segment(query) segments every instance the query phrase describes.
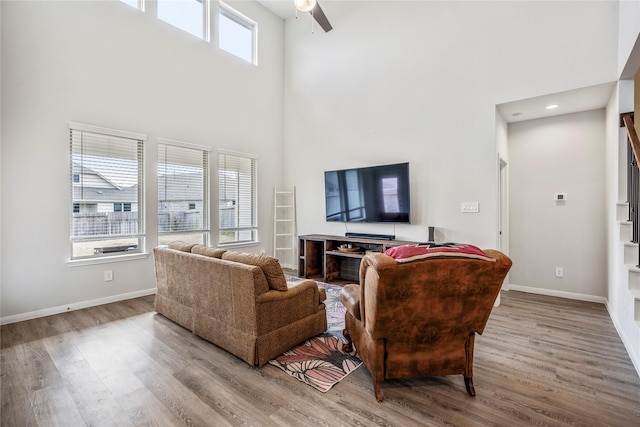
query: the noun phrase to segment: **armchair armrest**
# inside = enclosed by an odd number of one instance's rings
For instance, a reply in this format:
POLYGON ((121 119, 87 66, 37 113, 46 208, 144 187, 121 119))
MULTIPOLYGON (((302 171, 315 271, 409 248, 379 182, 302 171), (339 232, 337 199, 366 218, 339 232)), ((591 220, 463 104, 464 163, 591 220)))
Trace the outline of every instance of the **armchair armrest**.
POLYGON ((347 312, 356 318, 356 319, 361 320, 360 303, 360 285, 356 284, 348 284, 344 285, 340 291, 339 295, 341 303, 346 307, 347 312))

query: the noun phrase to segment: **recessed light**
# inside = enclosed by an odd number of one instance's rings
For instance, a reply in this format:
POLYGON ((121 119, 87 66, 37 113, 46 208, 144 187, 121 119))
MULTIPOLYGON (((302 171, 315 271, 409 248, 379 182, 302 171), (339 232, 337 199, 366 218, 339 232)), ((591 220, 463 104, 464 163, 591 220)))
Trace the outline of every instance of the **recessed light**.
POLYGON ((557 104, 551 104, 544 107, 548 110, 554 109, 559 107, 558 106, 557 104))

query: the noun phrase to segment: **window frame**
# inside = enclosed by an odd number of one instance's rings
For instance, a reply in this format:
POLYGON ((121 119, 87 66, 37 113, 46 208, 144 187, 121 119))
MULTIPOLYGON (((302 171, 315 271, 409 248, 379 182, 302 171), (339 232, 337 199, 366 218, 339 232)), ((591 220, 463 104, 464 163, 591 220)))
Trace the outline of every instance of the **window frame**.
POLYGON ((254 246, 260 243, 259 235, 258 200, 258 157, 254 155, 227 150, 220 149, 218 152, 218 165, 217 169, 218 175, 218 232, 217 234, 218 246, 223 247, 254 246), (227 169, 222 167, 222 157, 230 157, 249 160, 251 163, 252 174, 251 179, 251 205, 250 207, 252 224, 249 226, 221 227, 222 216, 221 210, 223 209, 220 188, 223 183, 221 177, 222 172, 227 169), (252 238, 249 240, 243 240, 225 241, 221 238, 223 232, 232 232, 236 233, 250 230, 252 238))
MULTIPOLYGON (((159 4, 162 2, 159 0, 155 0, 155 18, 159 21, 163 22, 171 26, 171 27, 179 29, 181 31, 206 42, 210 42, 210 11, 211 9, 210 4, 210 0, 192 0, 202 3, 202 36, 196 35, 185 29, 178 26, 171 22, 167 21, 159 16, 159 11, 160 9, 159 4)), ((166 0, 169 1, 177 1, 175 0, 166 0)))
MULTIPOLYGON (((211 148, 195 144, 162 138, 158 138, 157 143, 157 148, 158 156, 156 165, 157 191, 160 192, 160 179, 159 174, 161 146, 166 145, 203 152, 203 186, 202 217, 202 228, 198 230, 168 231, 160 231, 160 222, 158 218, 157 232, 158 241, 161 237, 182 234, 202 234, 202 244, 209 245, 211 238, 211 211, 210 207, 211 169, 211 148)), ((156 209, 156 216, 159 217, 160 211, 159 205, 160 203, 160 197, 158 194, 156 209)))
POLYGON ((124 0, 120 0, 120 2, 125 4, 138 10, 142 12, 145 12, 145 0, 132 0, 137 4, 135 5, 131 4, 131 2, 124 0))
POLYGON ((221 1, 219 1, 217 34, 218 48, 219 49, 245 61, 257 66, 258 64, 258 26, 257 22, 225 3, 221 1), (241 57, 230 51, 229 51, 221 46, 221 33, 220 16, 223 15, 227 18, 248 29, 251 31, 251 60, 247 61, 244 57, 241 57))
POLYGON ((70 177, 69 181, 71 202, 69 229, 70 256, 67 265, 73 266, 111 262, 115 262, 124 259, 128 260, 147 257, 146 248, 145 187, 146 183, 145 176, 146 146, 147 136, 142 134, 73 122, 69 122, 68 129, 70 156, 70 177), (129 139, 136 143, 137 185, 137 215, 138 229, 137 233, 115 235, 110 238, 106 236, 96 237, 79 237, 73 235, 73 221, 76 204, 81 208, 82 202, 74 202, 74 183, 74 171, 73 156, 74 132, 84 132, 118 138, 129 139), (97 242, 125 238, 137 238, 137 251, 131 252, 122 251, 82 256, 74 256, 74 242, 97 242))

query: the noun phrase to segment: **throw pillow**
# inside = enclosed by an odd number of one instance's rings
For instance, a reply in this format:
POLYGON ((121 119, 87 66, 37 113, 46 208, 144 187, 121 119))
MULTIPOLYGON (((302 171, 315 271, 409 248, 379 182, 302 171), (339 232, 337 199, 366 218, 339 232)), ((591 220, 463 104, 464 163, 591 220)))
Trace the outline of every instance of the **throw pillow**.
POLYGON ((195 244, 189 243, 187 243, 183 241, 173 241, 168 244, 168 247, 171 249, 177 250, 185 252, 191 252, 192 247, 196 245, 195 244))
POLYGON ((269 256, 236 252, 234 251, 228 251, 222 254, 222 259, 257 266, 261 268, 271 289, 284 291, 288 290, 285 276, 279 263, 278 259, 269 256))
POLYGON ((203 245, 197 244, 191 248, 191 253, 198 254, 210 257, 217 258, 221 259, 223 254, 227 251, 226 249, 209 247, 203 245))
POLYGON ((427 243, 429 244, 405 245, 391 248, 385 251, 385 254, 392 257, 399 263, 403 263, 423 259, 437 257, 460 257, 477 259, 495 262, 495 259, 489 256, 483 251, 477 247, 469 244, 445 243, 427 243))

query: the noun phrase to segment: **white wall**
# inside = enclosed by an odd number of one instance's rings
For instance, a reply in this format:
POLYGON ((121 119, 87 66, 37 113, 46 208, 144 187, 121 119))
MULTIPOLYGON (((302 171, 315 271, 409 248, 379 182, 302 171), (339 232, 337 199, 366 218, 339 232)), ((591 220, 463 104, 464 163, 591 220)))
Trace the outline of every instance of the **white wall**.
MULTIPOLYGON (((214 166, 218 148, 258 155, 259 159, 259 202, 261 247, 246 248, 251 251, 271 248, 272 188, 282 183, 284 22, 255 2, 230 2, 259 24, 259 66, 254 66, 217 48, 217 41, 207 43, 118 1, 20 2, 2 1, 2 53, 2 203, 2 256, 1 311, 3 319, 24 314, 81 305, 88 301, 105 301, 123 294, 132 295, 154 289, 153 258, 98 266, 69 267, 70 175, 68 123, 72 121, 146 134, 148 138, 146 153, 148 251, 155 246, 156 212, 157 201, 155 177, 158 137, 213 147, 214 166), (104 282, 102 272, 107 269, 113 270, 114 281, 104 282)), ((215 223, 217 189, 212 185, 213 218, 215 223)), ((212 22, 217 22, 217 3, 212 2, 212 22)))
POLYGON ((298 188, 299 233, 344 234, 344 225, 325 223, 323 170, 410 160, 412 184, 412 225, 351 225, 348 230, 395 234, 400 238, 425 241, 429 224, 438 227, 440 239, 467 242, 488 248, 496 245, 497 174, 495 105, 500 103, 613 81, 617 78, 617 32, 618 10, 616 2, 439 2, 343 1, 323 3, 323 8, 335 28, 331 32, 311 31, 306 15, 286 21, 285 140, 285 180, 298 188), (481 205, 479 214, 460 213, 460 203, 476 201, 481 205))
MULTIPOLYGON (((640 31, 640 0, 623 0, 619 2, 619 17, 618 38, 619 42, 618 49, 618 75, 630 74, 624 78, 633 78, 635 71, 627 69, 627 74, 624 69, 628 67, 628 62, 630 58, 638 39, 638 35, 640 31)), ((636 68, 640 59, 637 55, 632 61, 636 68)))
POLYGON ((627 146, 627 136, 625 128, 619 126, 619 113, 633 111, 633 102, 634 82, 629 80, 619 81, 617 90, 612 96, 607 107, 606 125, 607 139, 606 147, 607 183, 607 227, 608 271, 607 307, 614 324, 638 372, 640 373, 640 329, 635 321, 635 300, 633 294, 629 291, 633 273, 629 272, 629 266, 636 263, 625 264, 625 250, 629 250, 621 236, 621 231, 619 221, 628 219, 627 215, 619 219, 616 210, 617 202, 626 202, 627 146))
POLYGON ((606 295, 606 268, 607 260, 605 211, 605 109, 509 124, 510 184, 509 205, 510 237, 510 255, 514 263, 510 273, 510 288, 542 291, 546 293, 580 298, 599 297, 603 300, 606 295), (565 203, 553 201, 554 193, 568 193, 565 203), (564 268, 564 278, 555 277, 556 266, 564 268))

